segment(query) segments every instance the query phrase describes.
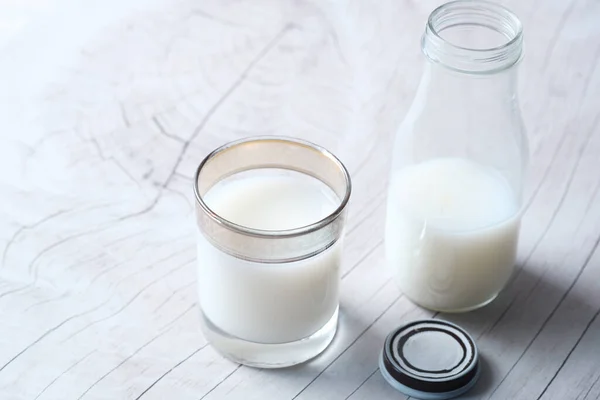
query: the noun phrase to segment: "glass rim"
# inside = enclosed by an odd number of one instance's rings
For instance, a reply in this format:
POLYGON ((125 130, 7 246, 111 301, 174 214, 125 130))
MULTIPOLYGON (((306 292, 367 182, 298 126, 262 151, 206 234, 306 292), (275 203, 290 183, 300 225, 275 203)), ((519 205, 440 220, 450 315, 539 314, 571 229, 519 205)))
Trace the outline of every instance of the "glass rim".
MULTIPOLYGON (((215 222, 235 232, 248 236, 271 239, 302 236, 319 230, 336 220, 343 212, 349 201, 352 189, 350 174, 345 166, 338 157, 328 150, 321 146, 306 140, 291 137, 276 135, 270 136, 254 136, 240 139, 226 143, 212 151, 200 162, 194 175, 194 193, 196 202, 201 208, 203 212, 215 222), (284 142, 305 148, 316 152, 331 161, 334 166, 343 174, 345 183, 344 195, 336 209, 323 218, 311 224, 292 229, 276 230, 268 230, 252 228, 229 221, 214 211, 205 203, 199 190, 198 183, 203 167, 209 162, 221 154, 234 148, 251 142, 284 142)), ((295 169, 282 166, 278 168, 295 171, 295 169)), ((309 175, 318 180, 330 187, 317 176, 309 175)), ((260 169, 251 167, 246 170, 260 169)), ((262 167, 273 169, 275 167, 262 167)))
POLYGON ((492 52, 507 49, 520 40, 523 35, 523 28, 522 23, 516 14, 503 5, 484 0, 454 0, 443 4, 434 9, 429 16, 427 22, 427 26, 434 35, 435 37, 444 42, 444 44, 456 49, 479 53, 492 52), (488 7, 494 11, 502 13, 510 17, 515 24, 516 33, 510 40, 498 46, 482 48, 474 48, 457 45, 442 37, 435 26, 435 21, 438 17, 440 13, 456 5, 480 5, 488 7))

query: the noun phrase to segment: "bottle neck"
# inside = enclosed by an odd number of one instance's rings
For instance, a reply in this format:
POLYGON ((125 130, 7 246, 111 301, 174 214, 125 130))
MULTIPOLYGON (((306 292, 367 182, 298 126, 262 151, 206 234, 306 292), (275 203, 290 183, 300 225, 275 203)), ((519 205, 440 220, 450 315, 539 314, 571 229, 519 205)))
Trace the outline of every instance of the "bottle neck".
POLYGON ((472 75, 484 75, 495 74, 513 67, 521 59, 523 38, 522 31, 522 26, 518 18, 510 11, 502 6, 484 1, 458 0, 443 5, 433 11, 428 20, 422 40, 422 48, 423 52, 430 62, 458 73, 472 75))
MULTIPOLYGON (((476 75, 457 72, 436 63, 429 63, 425 66, 422 77, 420 89, 426 91, 428 97, 435 96, 449 108, 459 107, 458 100, 462 103, 466 103, 474 109, 481 107, 510 101, 517 96, 517 82, 518 76, 516 68, 509 68, 490 74, 480 74, 476 75)), ((437 101, 431 97, 429 101, 437 101)))

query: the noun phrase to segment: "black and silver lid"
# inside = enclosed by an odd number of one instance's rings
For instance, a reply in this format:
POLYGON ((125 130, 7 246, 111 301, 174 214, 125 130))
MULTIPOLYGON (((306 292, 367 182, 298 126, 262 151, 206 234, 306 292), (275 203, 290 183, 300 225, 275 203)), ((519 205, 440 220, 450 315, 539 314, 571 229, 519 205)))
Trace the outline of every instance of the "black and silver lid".
POLYGON ((480 369, 477 348, 473 339, 466 331, 454 324, 439 320, 422 320, 411 322, 401 326, 390 333, 386 339, 380 360, 380 369, 383 376, 390 385, 404 394, 418 399, 429 400, 440 400, 447 399, 461 395, 473 387, 479 377, 480 369))

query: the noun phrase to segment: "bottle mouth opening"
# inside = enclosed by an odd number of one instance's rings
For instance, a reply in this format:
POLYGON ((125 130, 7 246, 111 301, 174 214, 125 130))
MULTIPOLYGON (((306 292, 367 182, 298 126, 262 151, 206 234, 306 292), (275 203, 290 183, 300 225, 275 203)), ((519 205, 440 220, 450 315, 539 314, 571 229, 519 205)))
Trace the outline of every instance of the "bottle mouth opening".
POLYGON ((515 14, 503 6, 490 2, 478 0, 457 0, 443 5, 434 10, 429 17, 422 43, 423 51, 428 58, 447 67, 461 72, 480 73, 487 73, 502 70, 511 66, 520 60, 522 53, 523 30, 521 22, 515 14))

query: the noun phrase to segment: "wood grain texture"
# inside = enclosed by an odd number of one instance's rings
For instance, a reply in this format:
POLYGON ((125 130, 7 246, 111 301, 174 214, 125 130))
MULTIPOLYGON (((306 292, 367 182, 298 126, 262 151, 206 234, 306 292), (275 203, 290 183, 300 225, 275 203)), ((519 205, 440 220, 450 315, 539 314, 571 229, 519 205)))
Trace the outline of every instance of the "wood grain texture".
POLYGON ((111 1, 79 13, 77 20, 49 23, 47 30, 0 49, 2 76, 2 117, 0 191, 0 397, 8 399, 357 399, 405 398, 386 385, 377 368, 378 352, 388 331, 403 321, 433 316, 459 323, 476 337, 483 360, 483 375, 468 399, 600 399, 600 67, 600 2, 593 0, 505 1, 523 19, 527 55, 521 66, 521 103, 530 139, 532 164, 519 253, 519 268, 506 290, 489 307, 467 314, 434 314, 413 305, 396 290, 383 266, 383 224, 391 140, 415 93, 423 62, 418 43, 427 15, 440 1, 383 0, 342 2, 307 0, 157 1, 127 8, 111 1), (198 162, 214 147, 242 136, 284 134, 316 141, 336 153, 351 171, 354 187, 343 266, 340 331, 326 353, 306 365, 268 372, 236 365, 218 356, 200 334, 196 298, 195 255, 191 177, 198 162))

